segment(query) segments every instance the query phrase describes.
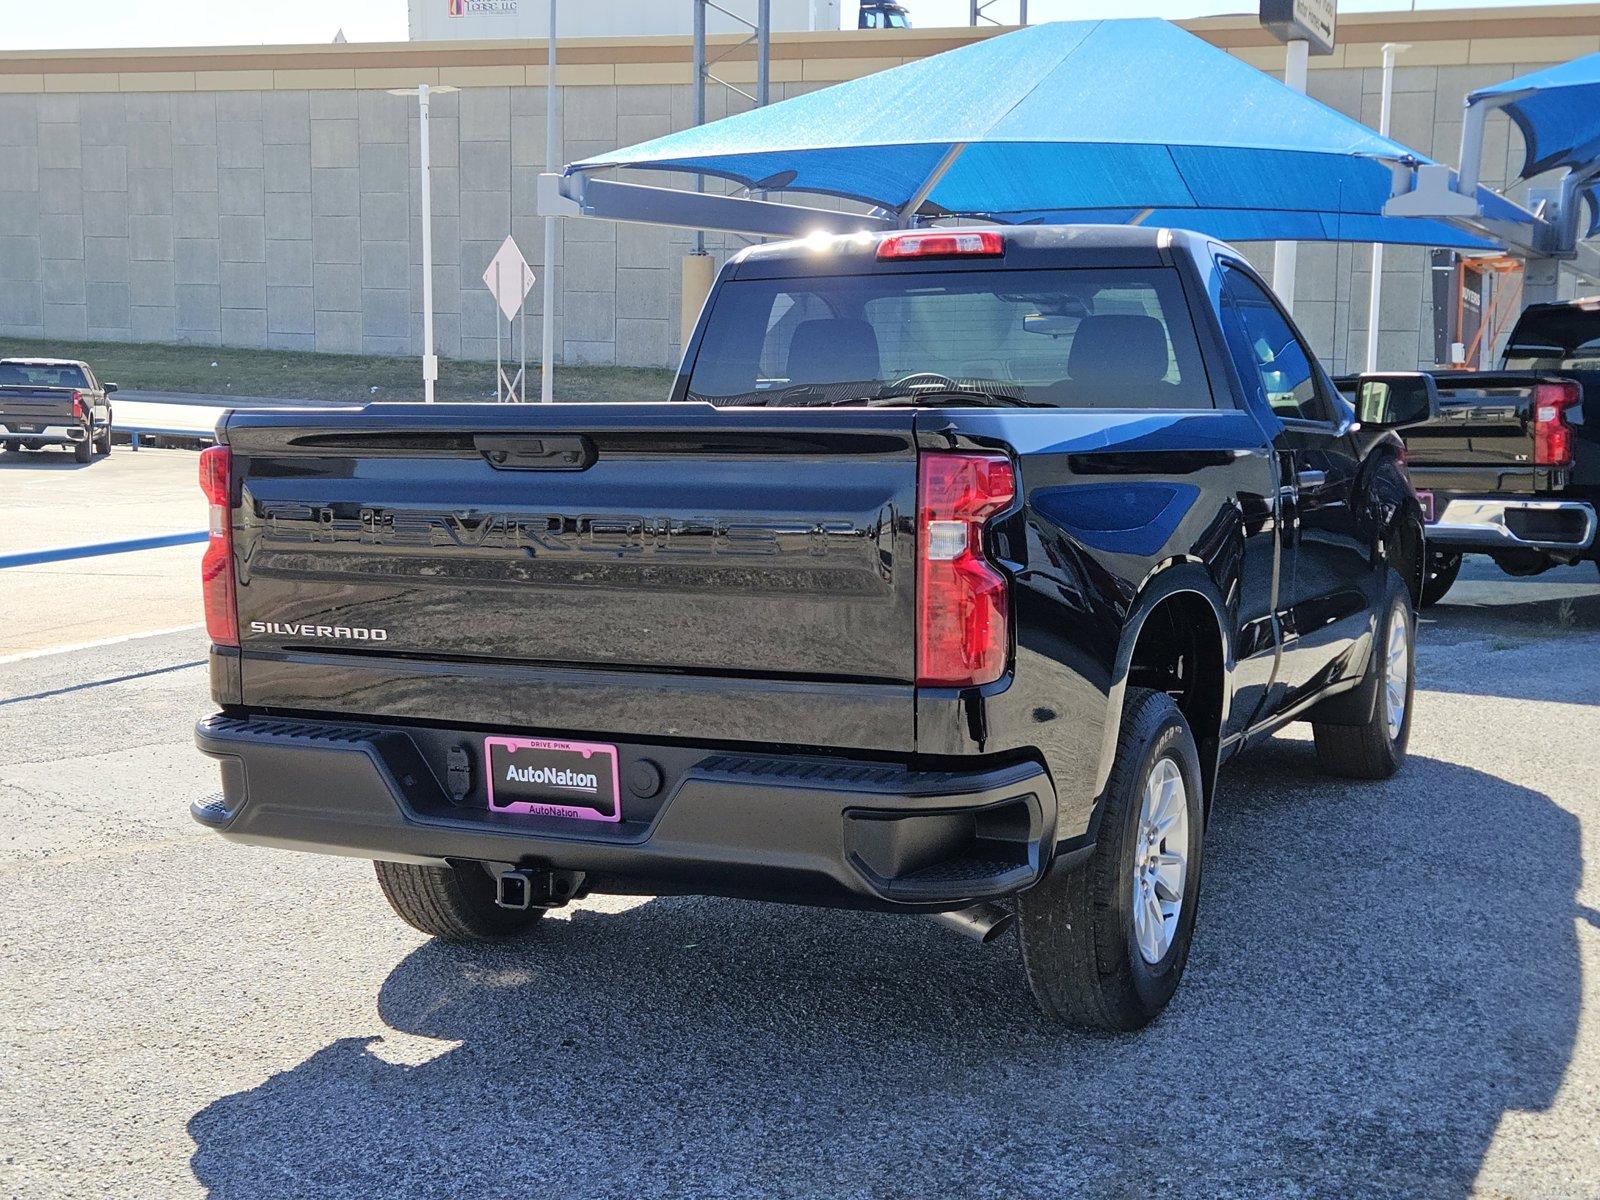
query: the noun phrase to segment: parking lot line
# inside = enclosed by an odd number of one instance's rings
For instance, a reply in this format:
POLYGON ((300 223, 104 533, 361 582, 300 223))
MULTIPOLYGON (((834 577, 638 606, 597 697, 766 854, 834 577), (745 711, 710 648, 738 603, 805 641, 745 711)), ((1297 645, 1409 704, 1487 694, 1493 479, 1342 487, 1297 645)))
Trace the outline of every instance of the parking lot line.
POLYGON ((72 644, 39 648, 12 654, 0 656, 0 665, 49 656, 102 647, 196 630, 203 628, 202 621, 180 626, 115 636, 72 644))

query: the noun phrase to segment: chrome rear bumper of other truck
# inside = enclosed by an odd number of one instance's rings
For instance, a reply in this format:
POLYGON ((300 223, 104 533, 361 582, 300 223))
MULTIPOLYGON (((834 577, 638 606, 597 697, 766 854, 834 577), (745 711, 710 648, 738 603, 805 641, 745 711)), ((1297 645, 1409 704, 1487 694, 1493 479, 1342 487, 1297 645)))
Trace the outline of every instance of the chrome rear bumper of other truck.
POLYGON ((1590 503, 1579 501, 1522 499, 1490 497, 1452 497, 1445 502, 1435 522, 1427 526, 1427 537, 1431 543, 1467 550, 1533 549, 1582 552, 1593 544, 1597 529, 1596 511, 1590 503))

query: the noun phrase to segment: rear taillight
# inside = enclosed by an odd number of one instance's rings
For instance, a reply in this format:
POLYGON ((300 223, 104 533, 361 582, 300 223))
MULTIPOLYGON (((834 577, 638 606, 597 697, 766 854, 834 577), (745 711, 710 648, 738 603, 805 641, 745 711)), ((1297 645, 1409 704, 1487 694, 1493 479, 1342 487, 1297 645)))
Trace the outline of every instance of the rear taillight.
POLYGON ((218 445, 203 450, 199 459, 199 479, 209 510, 209 539, 202 563, 202 579, 206 626, 212 642, 217 645, 239 646, 231 523, 232 510, 231 451, 228 446, 218 445))
POLYGON ((81 423, 88 423, 89 416, 81 392, 75 390, 72 394, 73 411, 75 420, 81 423))
POLYGON ((1533 390, 1533 409, 1534 463, 1539 466, 1562 467, 1569 465, 1573 458, 1572 428, 1567 419, 1567 412, 1580 401, 1580 388, 1576 381, 1565 380, 1538 383, 1533 390))
POLYGON ((997 257, 1003 255, 1004 247, 1000 232, 988 231, 931 231, 902 233, 886 236, 878 245, 876 254, 877 260, 965 257, 997 257))
POLYGON ((918 547, 919 551, 917 684, 932 687, 959 687, 992 683, 1004 673, 1009 648, 1007 579, 983 555, 983 522, 1010 506, 1016 496, 1012 462, 1003 456, 932 452, 921 457, 919 477, 918 547))

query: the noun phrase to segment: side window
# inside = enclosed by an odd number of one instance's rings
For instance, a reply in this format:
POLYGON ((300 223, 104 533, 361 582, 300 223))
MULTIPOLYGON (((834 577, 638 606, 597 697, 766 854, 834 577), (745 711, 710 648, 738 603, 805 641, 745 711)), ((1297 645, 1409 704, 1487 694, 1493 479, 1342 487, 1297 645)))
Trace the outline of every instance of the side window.
POLYGON ((1237 363, 1248 384, 1253 372, 1274 412, 1282 418, 1322 422, 1332 418, 1310 355, 1277 304, 1253 279, 1237 270, 1225 267, 1226 286, 1241 330, 1243 345, 1235 348, 1236 356, 1248 354, 1248 360, 1237 363))

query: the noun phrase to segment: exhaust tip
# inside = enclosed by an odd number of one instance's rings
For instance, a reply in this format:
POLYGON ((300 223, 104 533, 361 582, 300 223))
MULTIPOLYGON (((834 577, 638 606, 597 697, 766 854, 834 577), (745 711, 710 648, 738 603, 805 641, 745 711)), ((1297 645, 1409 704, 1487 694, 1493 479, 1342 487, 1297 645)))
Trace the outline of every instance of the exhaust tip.
POLYGON ((1015 916, 1011 911, 993 902, 983 902, 960 909, 930 914, 933 920, 982 944, 988 945, 1009 930, 1015 922, 1015 916))

